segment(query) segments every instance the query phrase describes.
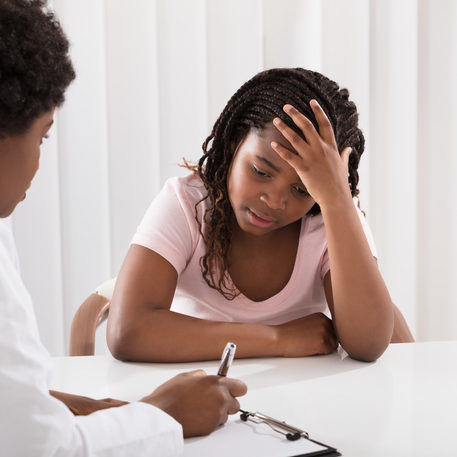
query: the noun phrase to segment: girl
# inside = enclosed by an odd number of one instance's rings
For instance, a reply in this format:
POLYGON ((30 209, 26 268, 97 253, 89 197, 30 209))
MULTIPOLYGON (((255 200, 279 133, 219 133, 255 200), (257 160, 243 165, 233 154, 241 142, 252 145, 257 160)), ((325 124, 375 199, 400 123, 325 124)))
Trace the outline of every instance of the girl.
MULTIPOLYGON (((203 145, 203 155, 191 176, 170 179, 148 210, 134 237, 116 284, 108 322, 108 345, 116 358, 143 361, 186 361, 217 358, 226 342, 233 341, 238 345, 237 357, 270 356, 294 357, 330 353, 339 344, 354 358, 371 362, 382 354, 391 340, 394 327, 394 306, 378 269, 371 235, 364 217, 352 200, 358 193, 358 163, 364 148, 364 137, 358 127, 358 113, 347 91, 319 73, 298 68, 269 70, 260 73, 242 86, 230 99, 203 145)), ((404 341, 410 337, 409 330, 396 309, 396 330, 404 341)))

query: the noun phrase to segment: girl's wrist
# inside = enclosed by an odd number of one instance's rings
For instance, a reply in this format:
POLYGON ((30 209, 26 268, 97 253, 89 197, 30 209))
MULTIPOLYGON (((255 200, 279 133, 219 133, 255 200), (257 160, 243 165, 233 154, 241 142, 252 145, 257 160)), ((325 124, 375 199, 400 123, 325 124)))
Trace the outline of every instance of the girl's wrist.
POLYGON ((281 340, 279 329, 280 326, 276 325, 254 324, 256 326, 255 330, 256 338, 256 342, 253 341, 253 352, 250 356, 270 357, 274 357, 281 356, 281 350, 280 346, 281 340))
POLYGON ((269 326, 271 329, 273 337, 274 344, 273 347, 272 356, 277 357, 284 357, 284 336, 283 325, 281 324, 279 325, 273 325, 269 326))
POLYGON ((271 354, 275 357, 282 357, 284 352, 282 347, 281 326, 282 325, 273 325, 268 327, 272 328, 271 329, 273 338, 273 354, 271 354))
POLYGON ((348 192, 343 195, 337 196, 325 202, 319 204, 322 214, 325 217, 326 214, 330 214, 347 213, 348 210, 354 209, 354 205, 351 194, 348 192))

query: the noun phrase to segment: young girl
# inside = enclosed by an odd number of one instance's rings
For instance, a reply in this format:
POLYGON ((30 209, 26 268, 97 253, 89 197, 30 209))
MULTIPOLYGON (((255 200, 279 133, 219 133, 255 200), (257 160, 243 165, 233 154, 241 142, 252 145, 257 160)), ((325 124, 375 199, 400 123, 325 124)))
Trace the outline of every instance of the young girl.
MULTIPOLYGON (((186 177, 170 179, 148 210, 136 233, 117 280, 108 322, 108 345, 116 358, 144 361, 186 361, 218 358, 227 340, 237 343, 237 357, 272 356, 294 357, 330 353, 339 344, 354 358, 371 362, 382 354, 391 340, 394 327, 394 308, 376 262, 376 255, 368 225, 353 200, 358 194, 358 163, 364 148, 364 137, 358 127, 358 113, 347 91, 319 73, 298 68, 269 70, 260 73, 243 85, 228 102, 203 146, 203 155, 193 173, 186 177)), ((409 330, 396 308, 396 331, 404 341, 410 337, 409 330)))

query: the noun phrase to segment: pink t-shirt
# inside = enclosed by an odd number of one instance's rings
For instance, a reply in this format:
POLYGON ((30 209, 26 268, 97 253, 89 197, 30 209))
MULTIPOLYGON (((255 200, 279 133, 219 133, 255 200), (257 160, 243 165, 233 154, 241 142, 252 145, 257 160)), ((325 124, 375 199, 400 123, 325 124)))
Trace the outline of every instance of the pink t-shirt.
MULTIPOLYGON (((177 288, 171 309, 176 312, 208 320, 232 322, 253 322, 267 324, 279 324, 318 312, 329 313, 323 286, 323 278, 329 270, 329 262, 325 229, 321 215, 303 217, 302 221, 298 248, 293 272, 287 284, 280 292, 266 300, 258 302, 252 301, 241 293, 233 300, 227 300, 222 294, 208 286, 203 277, 200 266, 200 259, 205 253, 205 244, 195 217, 195 205, 206 193, 203 183, 197 175, 192 174, 182 178, 176 177, 168 180, 161 191, 149 207, 133 238, 132 243, 144 246, 156 252, 169 261, 178 273, 177 288)), ((364 216, 357 207, 362 225, 374 256, 376 252, 371 232, 364 216)), ((207 205, 206 200, 198 206, 198 219, 203 223, 203 215, 207 205)))

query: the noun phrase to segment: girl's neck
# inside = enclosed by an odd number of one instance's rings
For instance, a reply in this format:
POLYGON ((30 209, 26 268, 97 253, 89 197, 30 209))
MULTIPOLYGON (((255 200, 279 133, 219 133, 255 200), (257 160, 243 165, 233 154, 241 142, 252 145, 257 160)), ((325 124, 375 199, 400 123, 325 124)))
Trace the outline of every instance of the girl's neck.
POLYGON ((236 221, 237 220, 232 220, 232 242, 238 243, 243 245, 250 246, 255 249, 269 246, 272 244, 285 237, 294 237, 299 234, 301 225, 301 219, 297 221, 279 229, 266 233, 263 235, 255 235, 247 232, 241 229, 236 221))
POLYGON ((298 249, 300 236, 301 220, 262 236, 256 236, 242 231, 237 224, 232 233, 232 240, 228 254, 229 272, 231 279, 238 290, 246 297, 256 302, 263 301, 277 294, 287 285, 293 272, 298 249))

